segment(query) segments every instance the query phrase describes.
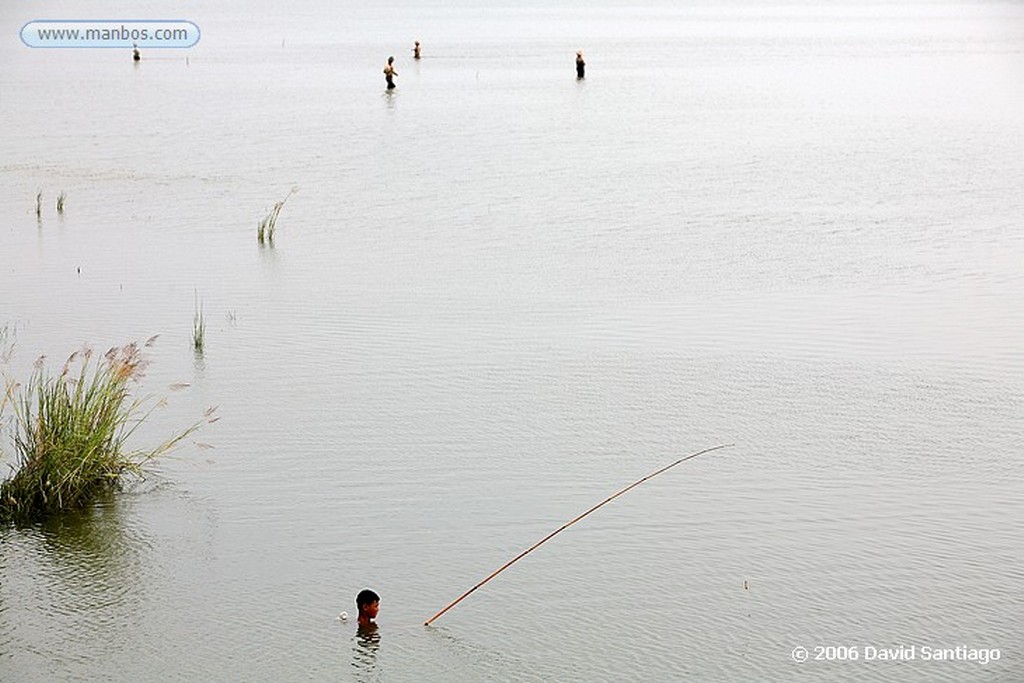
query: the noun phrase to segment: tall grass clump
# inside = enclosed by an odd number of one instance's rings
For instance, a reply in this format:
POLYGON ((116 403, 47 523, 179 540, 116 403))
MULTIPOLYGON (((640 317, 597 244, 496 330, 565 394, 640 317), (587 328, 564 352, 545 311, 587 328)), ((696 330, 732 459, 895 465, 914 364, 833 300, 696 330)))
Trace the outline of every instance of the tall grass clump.
POLYGON ((119 489, 127 476, 142 477, 144 465, 168 451, 210 419, 212 409, 202 419, 151 449, 132 449, 128 442, 152 411, 145 399, 133 398, 131 389, 143 373, 146 363, 138 346, 133 343, 120 348, 114 347, 94 363, 90 348, 72 354, 57 377, 50 375, 38 360, 30 380, 24 386, 7 381, 4 399, 13 409, 13 444, 16 460, 11 476, 0 484, 0 522, 20 522, 35 521, 62 511, 82 507, 102 492, 119 489))
POLYGON ((62 190, 59 194, 56 201, 56 210, 58 214, 63 214, 66 197, 66 193, 62 190))
POLYGON ((298 187, 293 187, 287 196, 282 200, 274 204, 270 212, 258 224, 258 229, 257 234, 259 243, 263 245, 265 241, 273 242, 277 219, 287 200, 298 191, 298 187))
POLYGON ((202 306, 198 299, 198 295, 196 292, 193 322, 192 342, 194 350, 201 353, 204 349, 205 337, 205 320, 202 306))

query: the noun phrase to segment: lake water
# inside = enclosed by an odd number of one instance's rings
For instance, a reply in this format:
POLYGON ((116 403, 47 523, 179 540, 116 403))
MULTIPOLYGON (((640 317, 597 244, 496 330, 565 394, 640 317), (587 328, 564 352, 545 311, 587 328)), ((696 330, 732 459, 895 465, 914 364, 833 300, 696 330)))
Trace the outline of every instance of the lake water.
POLYGON ((457 3, 137 3, 5 3, 0 13, 0 319, 15 347, 3 373, 22 379, 40 353, 55 368, 83 342, 104 349, 159 334, 140 393, 168 397, 141 437, 158 440, 216 404, 221 419, 164 462, 154 476, 88 511, 33 527, 0 529, 0 680, 481 681, 1014 681, 1024 679, 1024 191, 1024 5, 968 2, 544 4, 514 8, 467 0, 457 3), (138 66, 124 50, 29 50, 16 35, 28 20, 152 18, 194 20, 204 35, 193 50, 145 50, 138 66), (692 460, 639 487, 550 541, 426 629, 422 622, 517 553, 619 488, 688 453, 723 442, 736 446, 692 460), (382 594, 379 639, 361 639, 335 616, 367 585, 382 594), (925 661, 924 647, 999 649, 998 661, 925 661), (256 223, 292 189, 271 247, 257 244, 256 223), (207 321, 205 353, 194 355, 190 335, 197 296, 207 321), (909 661, 866 661, 870 648, 916 647, 909 661), (817 646, 855 648, 858 661, 814 661, 817 646), (385 95, 382 66, 395 54, 398 90, 385 95), (585 50, 587 79, 575 80, 575 50, 585 50), (794 647, 808 648, 812 662, 793 662, 794 647), (413 39, 423 41, 423 60, 410 59, 413 39), (53 207, 59 191, 68 193, 63 217, 53 207))

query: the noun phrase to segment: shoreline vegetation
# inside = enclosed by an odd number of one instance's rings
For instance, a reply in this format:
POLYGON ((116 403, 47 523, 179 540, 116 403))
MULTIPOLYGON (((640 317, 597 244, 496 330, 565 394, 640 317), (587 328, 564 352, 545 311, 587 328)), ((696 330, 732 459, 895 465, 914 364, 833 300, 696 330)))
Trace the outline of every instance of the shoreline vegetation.
POLYGON ((84 507, 102 493, 121 489, 126 478, 143 478, 145 467, 154 459, 165 454, 205 424, 216 420, 213 408, 207 410, 201 419, 154 447, 138 450, 129 447, 128 440, 159 404, 151 405, 151 399, 133 397, 132 389, 148 365, 138 344, 133 342, 122 347, 114 347, 98 359, 93 360, 93 350, 87 347, 72 354, 65 363, 59 375, 54 376, 43 367, 43 357, 36 361, 31 378, 23 385, 6 378, 4 394, 0 398, 0 429, 11 437, 16 461, 10 476, 0 483, 0 523, 31 523, 64 511, 84 507), (3 420, 3 413, 8 406, 13 414, 8 422, 3 420))

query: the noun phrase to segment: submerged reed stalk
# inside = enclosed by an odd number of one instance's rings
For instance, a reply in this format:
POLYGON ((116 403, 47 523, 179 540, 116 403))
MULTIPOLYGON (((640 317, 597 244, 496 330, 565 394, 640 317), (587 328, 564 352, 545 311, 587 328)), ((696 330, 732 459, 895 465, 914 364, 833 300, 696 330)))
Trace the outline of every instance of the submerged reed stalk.
POLYGON ((153 459, 167 452, 206 422, 213 422, 212 409, 207 411, 202 419, 153 448, 132 450, 127 442, 152 411, 145 399, 132 398, 131 387, 143 374, 146 363, 137 344, 133 343, 120 348, 114 347, 94 363, 91 348, 72 354, 57 377, 48 374, 39 359, 30 380, 23 386, 8 380, 0 409, 8 402, 13 408, 12 439, 17 461, 11 476, 0 484, 0 522, 34 521, 65 510, 82 507, 102 492, 119 489, 127 475, 143 476, 143 467, 153 459))
POLYGON ((201 353, 204 349, 205 333, 205 320, 202 305, 198 299, 198 295, 196 292, 192 337, 194 350, 201 353))
POLYGON ((58 214, 63 214, 66 197, 66 193, 63 191, 61 191, 57 198, 56 203, 56 210, 58 214))
POLYGON ((282 200, 274 204, 270 212, 258 224, 258 228, 257 235, 259 243, 262 244, 266 241, 273 242, 277 219, 287 200, 298 191, 298 187, 293 187, 287 196, 282 200))

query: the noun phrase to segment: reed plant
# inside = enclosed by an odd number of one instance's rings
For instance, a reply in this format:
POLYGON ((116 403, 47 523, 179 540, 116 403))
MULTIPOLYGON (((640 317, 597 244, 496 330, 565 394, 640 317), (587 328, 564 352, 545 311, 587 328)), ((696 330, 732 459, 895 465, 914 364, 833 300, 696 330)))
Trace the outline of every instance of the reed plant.
POLYGON ((258 224, 257 236, 259 244, 264 244, 266 240, 272 244, 276 227, 276 222, 285 204, 290 197, 298 191, 298 187, 293 187, 289 193, 283 200, 276 202, 270 211, 258 224))
POLYGON ((196 292, 195 302, 192 337, 194 351, 201 353, 204 349, 205 337, 205 320, 202 305, 198 298, 198 294, 196 292))
POLYGON ((142 477, 144 467, 155 458, 166 453, 207 422, 213 422, 212 409, 199 421, 152 448, 133 450, 128 441, 151 413, 150 400, 133 397, 132 390, 147 365, 137 344, 112 349, 95 362, 89 348, 72 354, 59 375, 53 376, 45 370, 40 358, 30 379, 24 386, 7 381, 3 402, 13 409, 12 430, 16 463, 11 476, 0 484, 0 522, 32 522, 65 510, 83 507, 101 493, 120 489, 126 476, 142 477))
POLYGON ((59 194, 56 201, 56 210, 58 214, 63 214, 66 197, 66 193, 62 190, 59 194))

